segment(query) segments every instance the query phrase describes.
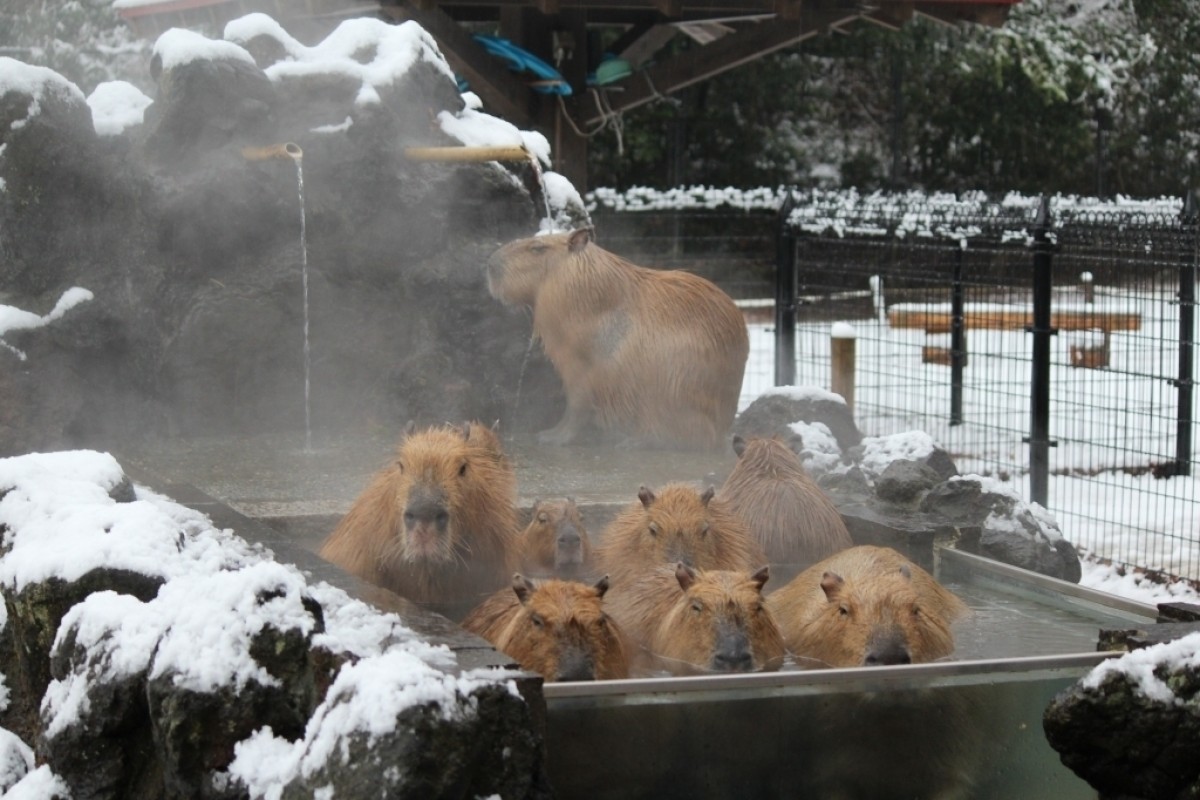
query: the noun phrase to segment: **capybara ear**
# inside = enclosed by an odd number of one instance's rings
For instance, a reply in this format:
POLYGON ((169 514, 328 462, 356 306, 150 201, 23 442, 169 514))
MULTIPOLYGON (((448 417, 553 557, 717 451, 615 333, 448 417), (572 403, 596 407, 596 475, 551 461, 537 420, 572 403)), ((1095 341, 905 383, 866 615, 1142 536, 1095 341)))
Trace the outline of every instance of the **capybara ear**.
POLYGON ((769 578, 769 565, 765 565, 751 576, 751 581, 756 585, 759 592, 761 592, 763 587, 769 578))
POLYGON ((675 572, 675 576, 682 590, 686 592, 695 581, 696 577, 694 570, 682 562, 677 562, 675 572))
POLYGON ((609 588, 609 577, 606 573, 593 587, 595 589, 599 597, 603 597, 609 588))
POLYGON ((638 492, 638 497, 644 507, 649 508, 654 502, 656 498, 655 494, 649 487, 641 486, 638 492))
POLYGON ((707 506, 709 502, 713 497, 715 493, 715 489, 711 484, 700 496, 700 500, 703 505, 707 506))
POLYGON ((735 434, 732 439, 732 448, 738 458, 742 457, 744 453, 746 445, 745 439, 739 434, 735 434))
POLYGON ((584 249, 593 239, 593 228, 582 228, 572 232, 568 240, 568 248, 570 253, 576 253, 584 249))
POLYGON ((403 429, 402 435, 405 437, 411 436, 416 430, 416 425, 415 420, 410 419, 406 424, 403 429))
POLYGON ((470 436, 470 428, 471 426, 469 421, 467 421, 458 429, 464 441, 469 440, 470 436))
POLYGON ((911 571, 906 563, 899 566, 899 573, 907 580, 911 581, 912 577, 911 571))
POLYGON ((527 604, 529 597, 533 592, 535 588, 529 580, 519 573, 515 573, 512 580, 512 584, 514 592, 522 605, 527 604))
POLYGON ((832 602, 838 598, 844 585, 844 580, 840 575, 827 571, 823 573, 820 585, 828 600, 832 602))

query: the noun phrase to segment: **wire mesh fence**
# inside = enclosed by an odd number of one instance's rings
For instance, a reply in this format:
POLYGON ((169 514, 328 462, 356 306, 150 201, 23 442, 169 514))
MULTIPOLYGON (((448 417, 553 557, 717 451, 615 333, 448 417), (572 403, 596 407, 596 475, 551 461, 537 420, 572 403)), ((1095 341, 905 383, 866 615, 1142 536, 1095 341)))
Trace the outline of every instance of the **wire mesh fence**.
POLYGON ((1056 197, 1042 213, 1039 198, 923 195, 870 195, 813 192, 794 195, 784 226, 769 211, 603 211, 601 244, 652 266, 688 268, 703 273, 744 301, 753 345, 741 405, 778 381, 829 388, 831 377, 830 331, 834 323, 851 323, 856 337, 855 417, 865 436, 880 436, 912 430, 925 430, 953 456, 960 470, 1012 481, 1022 496, 1039 501, 1054 513, 1068 538, 1097 558, 1194 580, 1200 579, 1200 511, 1191 419, 1195 329, 1196 221, 1179 200, 1106 202, 1056 197), (766 283, 766 273, 786 256, 794 265, 793 284, 780 291, 766 283), (775 325, 771 307, 790 300, 795 324, 775 325), (775 346, 796 351, 781 377, 775 346))

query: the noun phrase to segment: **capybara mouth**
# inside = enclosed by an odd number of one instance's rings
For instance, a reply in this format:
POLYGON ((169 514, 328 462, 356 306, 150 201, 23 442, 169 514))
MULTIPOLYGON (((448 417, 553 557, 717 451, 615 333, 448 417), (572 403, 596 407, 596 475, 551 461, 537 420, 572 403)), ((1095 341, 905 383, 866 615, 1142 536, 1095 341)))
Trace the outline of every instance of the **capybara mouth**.
POLYGON ((419 527, 409 532, 406 550, 407 560, 444 561, 450 560, 449 554, 443 543, 442 537, 434 530, 423 527, 419 527))

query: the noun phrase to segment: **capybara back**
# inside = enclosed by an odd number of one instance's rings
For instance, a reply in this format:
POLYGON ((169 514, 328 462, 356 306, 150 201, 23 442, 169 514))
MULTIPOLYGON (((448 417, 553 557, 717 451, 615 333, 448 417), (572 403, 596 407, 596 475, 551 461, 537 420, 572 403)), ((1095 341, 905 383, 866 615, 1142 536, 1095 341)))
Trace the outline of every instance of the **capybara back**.
POLYGON ((519 537, 522 569, 535 576, 549 575, 576 578, 586 574, 591 564, 592 552, 590 539, 573 497, 560 501, 538 501, 533 508, 530 522, 519 537))
POLYGON ((499 450, 498 439, 477 422, 461 427, 447 426, 405 431, 394 461, 379 471, 320 549, 321 556, 356 575, 417 602, 443 605, 448 613, 471 608, 483 597, 503 585, 516 567, 515 472, 499 450))
POLYGON ((847 667, 930 662, 950 655, 955 647, 950 624, 968 610, 961 600, 939 584, 933 576, 889 547, 858 546, 841 552, 810 567, 766 599, 788 647, 802 667, 847 667))
POLYGON ((538 436, 544 443, 565 444, 578 440, 592 423, 627 436, 636 444, 712 450, 720 446, 735 416, 749 345, 744 317, 730 297, 709 281, 686 272, 652 270, 638 266, 593 244, 588 230, 516 240, 498 249, 487 262, 488 285, 492 295, 506 304, 532 307, 534 332, 563 381, 568 406, 560 424, 538 436))
POLYGON ((607 579, 602 579, 593 586, 577 582, 551 579, 536 584, 518 574, 513 576, 513 588, 500 590, 467 615, 462 624, 465 629, 481 636, 514 659, 525 669, 541 674, 546 681, 604 680, 628 677, 629 667, 622 635, 617 625, 604 610, 602 599, 608 587, 607 579))
POLYGON ((762 567, 757 572, 694 569, 678 562, 675 566, 661 566, 638 579, 625 591, 610 600, 609 611, 637 649, 637 663, 678 673, 717 672, 744 672, 779 669, 785 652, 781 633, 763 603, 762 588, 769 576, 768 567, 762 567))
POLYGON ((644 486, 639 490, 638 500, 626 507, 607 527, 595 551, 598 570, 609 575, 616 592, 622 592, 629 581, 655 567, 682 561, 687 565, 703 569, 752 570, 767 562, 765 557, 741 519, 732 514, 721 500, 715 497, 712 487, 702 492, 685 483, 673 483, 662 486, 658 493, 644 486))
POLYGON ((786 565, 798 571, 853 545, 848 530, 833 502, 808 474, 800 460, 786 444, 774 438, 751 438, 747 441, 735 434, 732 444, 739 460, 721 488, 719 496, 747 525, 753 538, 761 545, 771 564, 786 565))

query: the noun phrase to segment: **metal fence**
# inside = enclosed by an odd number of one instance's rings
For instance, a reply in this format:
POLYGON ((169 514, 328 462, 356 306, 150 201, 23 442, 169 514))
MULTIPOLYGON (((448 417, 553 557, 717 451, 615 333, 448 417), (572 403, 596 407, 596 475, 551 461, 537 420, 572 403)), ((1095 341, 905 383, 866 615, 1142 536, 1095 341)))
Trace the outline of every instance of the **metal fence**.
POLYGON ((743 304, 750 322, 752 349, 741 406, 773 384, 831 387, 831 326, 849 322, 856 333, 855 418, 867 437, 924 430, 953 456, 961 472, 996 477, 1051 510, 1070 540, 1095 557, 1169 576, 1200 580, 1200 496, 1192 427, 1197 253, 1197 217, 1178 200, 1108 202, 1083 198, 1053 198, 1044 209, 1040 198, 907 194, 879 195, 764 190, 750 200, 695 209, 712 190, 692 189, 665 195, 608 198, 591 209, 602 246, 649 266, 685 268, 713 279, 743 304))

